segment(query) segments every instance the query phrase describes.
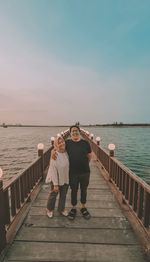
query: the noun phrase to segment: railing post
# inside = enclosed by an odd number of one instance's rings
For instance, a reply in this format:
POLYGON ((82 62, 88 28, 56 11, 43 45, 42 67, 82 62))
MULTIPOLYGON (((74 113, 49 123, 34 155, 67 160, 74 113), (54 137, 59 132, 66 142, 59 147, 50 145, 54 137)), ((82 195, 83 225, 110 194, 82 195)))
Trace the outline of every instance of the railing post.
POLYGON ((38 149, 38 156, 41 157, 41 165, 42 179, 44 178, 44 159, 43 155, 44 149, 44 144, 40 143, 39 143, 37 147, 38 149))
POLYGON ((110 144, 108 145, 109 153, 109 178, 110 182, 112 178, 112 174, 111 161, 111 157, 115 157, 114 156, 115 145, 114 144, 110 144))
POLYGON ((0 169, 0 254, 1 252, 4 248, 6 245, 6 233, 5 226, 4 213, 5 215, 4 208, 5 208, 4 205, 4 197, 3 186, 3 182, 1 178, 2 176, 2 169, 0 169))
POLYGON ((96 137, 96 143, 99 147, 100 145, 100 139, 101 141, 100 137, 96 137))
POLYGON ((114 157, 114 155, 115 145, 113 144, 109 144, 108 147, 109 151, 109 155, 110 157, 114 157))
POLYGON ((97 160, 99 160, 99 158, 98 154, 99 148, 98 148, 100 145, 100 141, 101 141, 100 137, 96 137, 96 145, 97 143, 96 152, 97 160))
POLYGON ((91 133, 90 137, 93 142, 94 135, 92 134, 91 133))
POLYGON ((51 137, 51 145, 54 146, 54 142, 55 138, 53 137, 51 137))
POLYGON ((90 134, 89 131, 86 131, 86 135, 89 137, 90 134))
POLYGON ((61 135, 63 138, 64 136, 64 132, 62 130, 61 135))
POLYGON ((150 193, 145 191, 144 194, 144 221, 143 222, 145 227, 149 227, 150 223, 150 193))

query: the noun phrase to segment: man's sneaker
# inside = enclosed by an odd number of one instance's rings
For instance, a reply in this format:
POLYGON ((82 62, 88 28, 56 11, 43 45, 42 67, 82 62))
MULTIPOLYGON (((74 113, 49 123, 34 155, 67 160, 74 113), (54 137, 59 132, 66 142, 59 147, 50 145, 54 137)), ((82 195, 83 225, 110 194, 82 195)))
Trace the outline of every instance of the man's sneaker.
POLYGON ((47 213, 46 213, 49 218, 52 218, 53 216, 53 211, 51 211, 47 210, 47 213))
POLYGON ((89 218, 90 220, 91 216, 87 209, 85 208, 81 208, 80 211, 83 217, 88 220, 89 218))
POLYGON ((73 220, 75 219, 77 211, 75 208, 72 208, 68 214, 68 219, 73 220))

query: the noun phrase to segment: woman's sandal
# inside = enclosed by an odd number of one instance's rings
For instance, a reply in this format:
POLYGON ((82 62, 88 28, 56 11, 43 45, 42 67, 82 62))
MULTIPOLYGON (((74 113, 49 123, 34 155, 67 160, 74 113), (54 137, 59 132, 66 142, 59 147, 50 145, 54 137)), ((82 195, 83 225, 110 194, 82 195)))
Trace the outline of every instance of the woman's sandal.
POLYGON ((68 214, 68 219, 73 220, 75 219, 77 211, 75 208, 72 208, 68 214))
POLYGON ((90 220, 91 216, 87 209, 85 208, 81 208, 80 211, 83 217, 88 220, 89 218, 90 220))
POLYGON ((63 210, 65 211, 60 212, 61 215, 65 217, 69 216, 68 215, 68 214, 67 210, 63 210))

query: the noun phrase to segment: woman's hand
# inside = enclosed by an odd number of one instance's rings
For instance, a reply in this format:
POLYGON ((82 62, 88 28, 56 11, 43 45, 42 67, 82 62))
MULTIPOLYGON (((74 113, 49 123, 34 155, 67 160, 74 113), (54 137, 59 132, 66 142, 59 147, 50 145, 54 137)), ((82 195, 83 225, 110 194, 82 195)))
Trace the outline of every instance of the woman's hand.
POLYGON ((59 192, 59 186, 57 185, 55 185, 53 191, 55 192, 59 192))
POLYGON ((57 153, 56 149, 53 149, 51 152, 51 158, 54 160, 58 159, 57 158, 57 153))

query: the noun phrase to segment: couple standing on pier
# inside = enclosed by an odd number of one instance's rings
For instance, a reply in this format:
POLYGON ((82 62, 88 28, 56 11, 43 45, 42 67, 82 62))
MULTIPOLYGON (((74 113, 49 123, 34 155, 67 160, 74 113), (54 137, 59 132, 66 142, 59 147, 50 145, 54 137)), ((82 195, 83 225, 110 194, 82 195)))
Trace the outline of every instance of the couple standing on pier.
POLYGON ((85 219, 90 219, 90 214, 86 207, 85 208, 87 193, 87 188, 89 183, 90 173, 90 169, 89 164, 91 157, 91 148, 89 143, 80 137, 80 129, 78 125, 70 126, 70 136, 71 138, 64 141, 63 137, 57 137, 54 142, 54 149, 51 156, 50 165, 46 179, 46 183, 51 183, 51 191, 47 203, 47 216, 52 218, 55 206, 56 199, 59 192, 58 212, 59 211, 61 215, 66 216, 71 220, 75 219, 77 211, 76 207, 77 203, 77 195, 79 184, 80 186, 80 198, 81 206, 80 211, 82 215, 85 219), (69 185, 71 189, 71 203, 72 207, 68 214, 67 210, 66 212, 65 206, 66 196, 69 185))

